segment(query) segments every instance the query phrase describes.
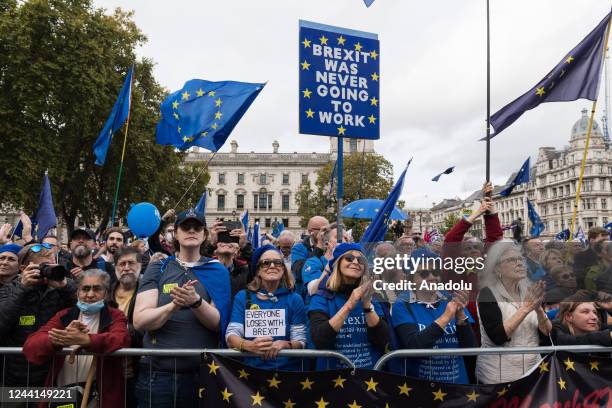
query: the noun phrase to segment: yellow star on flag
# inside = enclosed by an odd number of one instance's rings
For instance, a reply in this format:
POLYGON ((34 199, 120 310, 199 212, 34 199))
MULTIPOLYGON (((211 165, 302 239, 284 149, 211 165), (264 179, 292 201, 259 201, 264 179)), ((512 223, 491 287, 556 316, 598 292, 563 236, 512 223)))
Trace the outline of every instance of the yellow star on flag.
POLYGON ((288 401, 283 402, 284 406, 284 408, 294 408, 296 404, 291 401, 291 399, 286 400, 288 401))
POLYGON ((308 89, 304 89, 306 90, 302 91, 303 93, 303 97, 306 98, 310 98, 310 97, 312 93, 313 92, 308 89))
POLYGON ((221 119, 222 113, 219 111, 218 110, 215 114, 215 119, 221 119))
POLYGON ((408 387, 406 382, 401 386, 396 386, 400 389, 399 391, 399 395, 406 394, 404 395, 409 396, 409 392, 413 389, 409 387, 408 387))
POLYGON ((216 107, 220 107, 222 103, 222 102, 221 98, 220 98, 216 100, 215 103, 216 107))
POLYGON ((600 362, 598 361, 590 361, 590 367, 591 371, 597 370, 598 372, 599 370, 599 366, 600 362))
POLYGON ((544 373, 545 372, 549 372, 548 362, 544 361, 542 361, 542 362, 539 366, 540 370, 540 374, 544 373))
POLYGON ((560 78, 564 76, 566 72, 564 69, 562 69, 559 77, 560 78))
POLYGON ((179 120, 179 115, 175 112, 174 111, 173 115, 176 120, 179 120))
POLYGON ((361 405, 358 405, 355 399, 352 404, 348 404, 348 408, 362 408, 361 405))
POLYGON ((341 135, 345 135, 345 131, 346 129, 341 125, 338 129, 338 134, 341 135))
POLYGON ((375 71, 372 75, 371 73, 371 77, 373 81, 378 81, 379 76, 378 75, 375 71))
POLYGON ((566 361, 563 361, 564 365, 565 363, 566 369, 567 371, 572 370, 576 371, 575 370, 574 366, 574 362, 570 360, 569 356, 566 361))
POLYGON ((189 98, 190 94, 186 91, 182 93, 182 98, 183 100, 187 100, 189 98))
POLYGON ((541 97, 545 94, 545 90, 544 87, 539 87, 538 89, 537 87, 535 94, 536 92, 536 95, 541 97))
POLYGON ((363 47, 362 46, 359 42, 354 45, 356 46, 354 46, 356 51, 359 52, 360 52, 363 47))
POLYGON ((302 69, 303 70, 309 70, 309 66, 312 64, 309 64, 305 59, 304 62, 301 63, 302 69))
POLYGON ((172 103, 173 109, 177 109, 179 105, 179 102, 176 100, 172 103))
POLYGON ((326 38, 323 34, 319 39, 322 45, 327 45, 328 38, 326 38))
POLYGON ((189 137, 185 136, 183 138, 184 143, 188 142, 189 141, 189 137))
POLYGON ((198 97, 199 97, 203 96, 205 92, 204 92, 201 88, 197 90, 196 93, 198 97))
POLYGON ((378 53, 374 50, 370 52, 370 57, 375 60, 377 59, 378 53))
POLYGON ((561 379, 557 382, 560 387, 561 391, 562 390, 566 389, 566 382, 562 379, 561 379))
POLYGON ((499 398, 506 394, 508 390, 507 389, 505 386, 502 390, 497 393, 498 394, 498 398, 499 398))
POLYGON ((479 397, 479 394, 476 393, 475 390, 471 390, 473 391, 469 394, 466 394, 466 396, 468 399, 468 401, 476 402, 478 397, 479 397))
POLYGON ((307 48, 311 46, 311 41, 305 38, 304 39, 302 43, 303 44, 305 48, 307 48))
MULTIPOLYGON (((242 369, 240 370, 239 371, 239 379, 246 378, 244 379, 248 379, 248 377, 250 374, 243 369, 242 369)), ((205 136, 203 133, 202 136, 205 136)))
POLYGON ((209 91, 208 94, 208 96, 214 97, 216 94, 216 92, 214 91, 209 91))
POLYGON ((302 385, 302 390, 308 389, 312 390, 312 384, 314 384, 314 381, 310 381, 308 377, 305 380, 305 381, 299 383, 302 385))
POLYGON ((182 132, 181 131, 181 127, 179 125, 177 129, 178 133, 182 132))
POLYGON ((339 388, 344 388, 344 386, 343 384, 346 380, 339 375, 337 379, 333 380, 334 384, 334 388, 341 387, 339 388))
POLYGON ((574 60, 574 57, 573 56, 569 56, 566 60, 566 63, 569 64, 574 60))
POLYGON ((325 408, 328 404, 329 406, 329 402, 326 402, 322 396, 320 400, 315 402, 317 406, 317 408, 325 408))
POLYGON ((432 393, 434 396, 434 401, 438 400, 443 401, 444 401, 444 397, 448 394, 442 392, 441 388, 438 388, 440 389, 436 392, 432 392, 432 393))
POLYGON ((368 117, 370 125, 371 124, 375 124, 376 119, 373 114, 368 117))
POLYGON ((213 123, 213 126, 212 124, 211 128, 216 130, 218 127, 217 123, 213 123))
POLYGON ((221 392, 222 396, 223 396, 223 400, 227 401, 228 402, 230 401, 230 397, 234 394, 228 391, 227 386, 224 391, 221 392))
POLYGON ((216 365, 215 361, 212 361, 208 366, 210 369, 209 374, 213 374, 216 375, 216 371, 221 367, 217 365, 216 365))
MULTIPOLYGON (((201 133, 201 136, 207 136, 208 133, 209 132, 205 131, 201 133)), ((247 375, 248 377, 248 372, 247 375)))
POLYGON ((378 99, 377 101, 376 97, 372 97, 370 100, 371 104, 371 106, 378 106, 378 99))
POLYGON ((276 375, 271 378, 272 379, 267 380, 268 383, 270 388, 274 388, 278 389, 279 388, 278 385, 279 384, 282 382, 276 378, 276 375))
POLYGON ((252 400, 253 398, 252 406, 253 406, 257 405, 262 406, 262 401, 264 400, 264 396, 260 395, 259 390, 255 395, 251 395, 252 400))
POLYGON ((340 45, 344 45, 346 40, 342 35, 341 36, 337 38, 338 44, 340 45))
POLYGON ((198 389, 198 395, 200 399, 203 398, 204 390, 206 390, 202 387, 198 389))
POLYGON ((315 112, 313 111, 310 108, 306 111, 305 112, 307 116, 307 118, 313 118, 315 112))
POLYGON ((376 387, 378 384, 378 382, 376 382, 372 379, 374 378, 372 376, 369 381, 364 381, 367 386, 367 391, 371 391, 372 389, 375 393, 376 391, 376 387))

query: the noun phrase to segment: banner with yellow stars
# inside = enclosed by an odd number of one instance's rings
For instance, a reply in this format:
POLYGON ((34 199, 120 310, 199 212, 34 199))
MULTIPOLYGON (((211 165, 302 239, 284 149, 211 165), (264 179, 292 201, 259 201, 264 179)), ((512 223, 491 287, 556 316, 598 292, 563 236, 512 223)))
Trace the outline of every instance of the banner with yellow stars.
POLYGON ((573 101, 578 99, 597 100, 603 57, 611 13, 606 16, 590 34, 586 37, 561 60, 553 69, 530 90, 492 115, 490 121, 495 132, 493 136, 497 135, 519 118, 525 112, 532 109, 545 102, 573 101))
POLYGON ((612 407, 612 359, 604 355, 592 356, 559 352, 546 356, 528 375, 514 382, 489 385, 459 385, 415 379, 385 372, 362 369, 345 369, 322 371, 293 372, 262 370, 251 367, 234 360, 210 354, 202 354, 200 395, 200 407, 269 408, 347 408, 460 407, 464 408, 477 407, 575 407, 612 407))
POLYGON ((197 146, 214 152, 218 151, 225 142, 234 128, 265 85, 261 83, 248 83, 233 81, 226 81, 214 82, 198 79, 193 79, 185 83, 183 88, 169 95, 162 103, 160 107, 162 117, 156 128, 156 139, 158 144, 174 146, 182 150, 197 146))
POLYGON ((375 34, 299 20, 299 132, 305 134, 368 139, 379 139, 380 119, 380 52, 378 36, 375 34))

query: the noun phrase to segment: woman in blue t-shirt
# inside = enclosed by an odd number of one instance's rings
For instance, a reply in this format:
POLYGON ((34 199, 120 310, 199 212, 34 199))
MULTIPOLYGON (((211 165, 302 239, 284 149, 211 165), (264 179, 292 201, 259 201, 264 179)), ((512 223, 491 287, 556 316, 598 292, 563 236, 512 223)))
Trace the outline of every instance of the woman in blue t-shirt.
POLYGON ((252 255, 251 266, 254 277, 245 290, 238 292, 234 299, 232 313, 226 333, 226 342, 230 347, 259 355, 259 357, 245 358, 245 363, 255 367, 267 369, 295 370, 299 368, 299 361, 292 362, 287 358, 276 358, 281 349, 303 349, 306 342, 305 310, 303 301, 299 295, 293 292, 294 280, 292 273, 285 266, 282 254, 277 248, 271 245, 266 245, 257 249, 252 255))
MULTIPOLYGON (((372 368, 385 349, 389 342, 388 326, 382 309, 378 303, 372 300, 372 283, 366 276, 368 263, 360 244, 343 243, 337 246, 329 263, 332 272, 326 284, 326 289, 318 291, 312 298, 309 306, 310 336, 316 349, 335 350, 345 355, 359 368, 372 368)), ((317 369, 332 369, 343 365, 336 360, 320 358, 317 361, 317 369)))
MULTIPOLYGON (((411 292, 404 292, 393 305, 391 314, 394 328, 401 348, 406 349, 459 348, 478 347, 470 324, 474 322, 466 307, 470 294, 461 290, 452 295, 431 288, 440 282, 440 269, 436 268, 436 261, 441 261, 440 257, 427 249, 422 248, 412 252, 412 258, 423 258, 421 265, 412 276, 415 290, 411 292)), ((423 358, 413 358, 407 359, 405 375, 429 380, 465 384, 469 382, 464 360, 461 356, 431 356, 423 358)))

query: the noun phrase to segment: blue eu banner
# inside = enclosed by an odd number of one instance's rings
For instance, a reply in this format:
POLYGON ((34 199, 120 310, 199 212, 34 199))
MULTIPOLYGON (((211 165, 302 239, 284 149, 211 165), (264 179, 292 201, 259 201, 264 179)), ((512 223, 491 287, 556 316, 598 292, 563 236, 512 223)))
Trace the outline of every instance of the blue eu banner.
POLYGON ((299 133, 329 136, 341 136, 351 138, 379 139, 380 119, 379 113, 380 97, 379 43, 377 35, 358 31, 300 20, 299 49, 299 133))

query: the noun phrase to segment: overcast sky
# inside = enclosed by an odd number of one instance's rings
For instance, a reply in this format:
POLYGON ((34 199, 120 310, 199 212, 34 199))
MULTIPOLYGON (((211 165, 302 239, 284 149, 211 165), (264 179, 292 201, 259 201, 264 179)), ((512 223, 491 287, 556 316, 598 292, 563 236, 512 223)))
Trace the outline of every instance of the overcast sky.
MULTIPOLYGON (((302 19, 377 33, 380 41, 380 73, 381 139, 375 143, 375 149, 394 164, 396 180, 409 157, 415 157, 406 178, 402 197, 410 208, 428 207, 444 198, 464 197, 482 185, 485 173, 485 143, 476 141, 485 134, 486 100, 486 0, 377 0, 367 9, 361 0, 223 0, 219 1, 199 0, 162 1, 140 0, 94 0, 95 5, 111 10, 117 7, 134 11, 134 20, 149 40, 138 52, 139 56, 154 59, 156 80, 171 91, 180 89, 185 81, 194 78, 268 83, 229 138, 238 140, 240 151, 271 151, 273 141, 278 139, 281 151, 328 151, 328 138, 298 134, 298 20, 302 19), (451 165, 456 165, 455 172, 436 183, 430 181, 433 176, 451 165)), ((610 1, 600 0, 491 0, 491 114, 529 89, 556 65, 610 10, 610 1)), ((591 107, 591 101, 583 101, 544 104, 526 114, 492 141, 491 177, 495 184, 503 184, 511 172, 518 169, 528 155, 535 161, 539 146, 563 147, 568 144, 571 126, 579 119, 582 107, 591 107)), ((602 85, 598 122, 604 110, 602 85)), ((228 142, 221 151, 230 150, 228 142)))

